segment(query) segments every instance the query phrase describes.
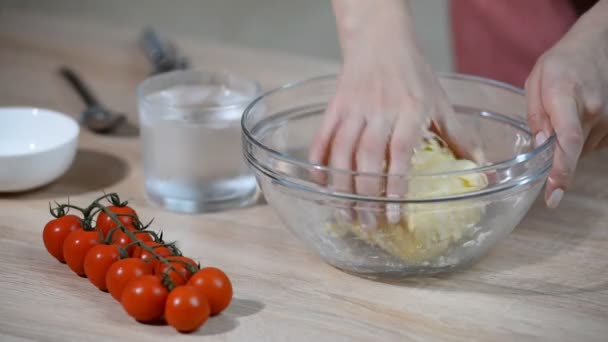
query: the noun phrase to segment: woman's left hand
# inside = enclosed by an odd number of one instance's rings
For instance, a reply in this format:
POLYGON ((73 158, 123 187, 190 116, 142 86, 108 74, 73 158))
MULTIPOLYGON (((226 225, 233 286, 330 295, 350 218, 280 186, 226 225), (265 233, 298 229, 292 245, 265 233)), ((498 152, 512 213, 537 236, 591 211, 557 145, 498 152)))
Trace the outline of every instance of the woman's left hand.
POLYGON ((546 187, 545 200, 548 206, 552 208, 557 207, 563 196, 565 190, 569 189, 580 156, 608 145, 608 19, 608 0, 602 0, 576 24, 564 38, 538 60, 526 83, 528 121, 534 135, 537 146, 543 143, 551 134, 555 133, 557 141, 553 164, 546 187))

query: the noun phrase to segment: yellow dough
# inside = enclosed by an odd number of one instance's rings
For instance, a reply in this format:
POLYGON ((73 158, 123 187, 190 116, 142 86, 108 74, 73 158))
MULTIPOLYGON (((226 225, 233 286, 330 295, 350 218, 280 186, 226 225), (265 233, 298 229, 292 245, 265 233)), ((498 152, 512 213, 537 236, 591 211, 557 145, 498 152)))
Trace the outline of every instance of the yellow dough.
MULTIPOLYGON (((360 239, 372 244, 401 259, 418 262, 427 260, 439 255, 448 248, 450 244, 460 239, 466 231, 479 222, 484 209, 482 203, 477 203, 454 201, 448 201, 439 203, 406 204, 402 209, 402 217, 399 223, 391 224, 382 216, 376 229, 366 229, 356 222, 350 225, 338 224, 331 225, 332 232, 349 231, 360 239)), ((408 190, 410 198, 427 198, 440 197, 479 190, 488 185, 484 174, 478 173, 467 173, 462 175, 439 177, 411 177, 408 190)), ((412 175, 443 173, 477 168, 477 164, 469 160, 459 159, 436 137, 425 140, 422 146, 416 150, 412 159, 412 175)))

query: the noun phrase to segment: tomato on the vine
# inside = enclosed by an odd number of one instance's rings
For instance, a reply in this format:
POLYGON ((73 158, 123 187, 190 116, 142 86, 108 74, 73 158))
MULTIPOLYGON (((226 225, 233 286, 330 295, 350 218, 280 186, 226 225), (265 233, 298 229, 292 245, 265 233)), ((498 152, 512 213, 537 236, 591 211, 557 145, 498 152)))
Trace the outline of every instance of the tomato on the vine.
POLYGON ((138 258, 124 258, 112 264, 106 273, 106 277, 105 279, 107 288, 109 292, 116 300, 120 301, 125 286, 133 279, 146 275, 153 275, 153 268, 143 260, 138 258))
POLYGON ((46 248, 49 253, 58 260, 63 263, 65 262, 63 251, 64 242, 68 235, 73 231, 82 228, 82 221, 77 215, 64 215, 49 221, 45 226, 43 232, 43 241, 46 248))
MULTIPOLYGON (((111 205, 105 208, 117 215, 118 220, 125 226, 136 226, 135 221, 132 216, 136 216, 137 215, 134 209, 126 205, 122 206, 111 205), (123 215, 133 215, 131 216, 121 216, 123 215)), ((112 218, 103 211, 101 211, 98 216, 96 222, 96 229, 102 231, 105 238, 110 230, 118 226, 117 225, 112 218)))
MULTIPOLYGON (((136 246, 133 252, 132 257, 141 259, 145 261, 149 264, 154 268, 157 266, 158 260, 151 253, 144 249, 139 246, 136 246)), ((171 250, 167 247, 155 241, 144 241, 143 244, 153 249, 156 254, 160 256, 165 258, 171 256, 172 254, 171 250)))
POLYGON ((201 289, 205 295, 207 297, 212 315, 217 315, 222 311, 230 304, 233 294, 232 284, 226 274, 219 269, 212 267, 206 267, 195 273, 186 284, 201 289))
POLYGON ((87 253, 84 260, 84 270, 85 274, 92 283, 101 290, 107 290, 106 281, 106 274, 108 270, 114 263, 120 259, 120 254, 119 247, 112 245, 101 244, 92 247, 87 253))
POLYGON ((179 332, 193 332, 204 324, 211 315, 216 315, 226 309, 232 300, 233 290, 230 280, 222 270, 211 267, 201 269, 197 262, 185 256, 172 244, 165 244, 159 236, 143 227, 134 209, 121 201, 117 193, 105 194, 83 209, 71 204, 58 204, 56 208, 50 208, 51 214, 56 218, 46 223, 43 232, 43 241, 48 252, 59 261, 64 262, 77 274, 88 277, 89 281, 102 290, 107 290, 115 299, 119 301, 128 315, 141 322, 152 322, 164 319, 179 332), (74 215, 65 215, 68 208, 78 210, 83 213, 84 219, 74 215), (91 229, 91 219, 97 214, 95 229, 91 229), (105 206, 99 203, 105 198, 111 205, 105 206))
POLYGON ((206 297, 201 289, 191 286, 184 285, 175 288, 170 292, 167 298, 164 312, 166 321, 179 332, 191 332, 196 330, 206 322, 210 313, 210 308, 206 297))
POLYGON ((77 230, 71 232, 65 239, 63 247, 63 255, 68 266, 76 273, 81 276, 85 276, 84 269, 84 260, 87 253, 91 248, 99 243, 99 233, 94 230, 77 229, 77 230))
MULTIPOLYGON (((119 229, 112 233, 111 242, 116 245, 120 246, 127 249, 127 253, 131 256, 137 245, 133 245, 126 247, 133 242, 133 241, 126 233, 119 229)), ((152 236, 144 231, 138 230, 132 226, 124 226, 127 230, 135 234, 137 238, 142 242, 153 241, 152 236)))
POLYGON ((168 293, 168 291, 159 277, 152 275, 144 275, 130 281, 125 287, 122 294, 121 301, 123 307, 127 313, 138 321, 145 322, 149 322, 159 320, 163 314, 168 293))
POLYGON ((194 272, 191 272, 191 268, 193 270, 198 269, 197 263, 193 260, 189 258, 182 256, 171 256, 166 258, 175 270, 172 269, 168 270, 169 266, 161 262, 156 263, 155 274, 162 278, 167 270, 170 278, 175 286, 179 286, 185 284, 194 272), (186 265, 189 264, 190 266, 186 265))

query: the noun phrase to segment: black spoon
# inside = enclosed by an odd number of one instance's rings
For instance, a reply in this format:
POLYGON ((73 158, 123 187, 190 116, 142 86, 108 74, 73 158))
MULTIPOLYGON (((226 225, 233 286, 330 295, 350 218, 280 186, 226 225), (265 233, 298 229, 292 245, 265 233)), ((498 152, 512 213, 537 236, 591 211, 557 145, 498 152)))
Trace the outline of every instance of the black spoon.
POLYGON ((140 39, 142 47, 147 58, 154 68, 153 74, 162 73, 175 70, 189 69, 190 63, 188 59, 180 55, 175 45, 168 41, 161 38, 153 28, 145 28, 140 39))
POLYGON ((66 67, 62 67, 60 70, 61 75, 67 80, 80 96, 87 107, 82 113, 80 119, 83 124, 91 130, 98 133, 108 133, 112 131, 125 121, 126 118, 124 114, 116 113, 110 111, 106 107, 102 106, 82 80, 74 71, 66 67))

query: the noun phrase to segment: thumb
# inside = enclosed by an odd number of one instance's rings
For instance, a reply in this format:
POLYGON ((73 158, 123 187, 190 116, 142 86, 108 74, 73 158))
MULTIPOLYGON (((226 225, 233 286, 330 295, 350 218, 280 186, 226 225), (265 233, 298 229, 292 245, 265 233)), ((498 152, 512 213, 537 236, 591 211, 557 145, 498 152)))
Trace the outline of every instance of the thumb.
POLYGON ((552 130, 550 121, 543 106, 540 88, 540 78, 538 77, 539 71, 538 73, 539 68, 537 66, 531 73, 526 81, 525 87, 527 114, 527 120, 534 139, 534 143, 536 147, 542 145, 548 138, 551 134, 552 130))

